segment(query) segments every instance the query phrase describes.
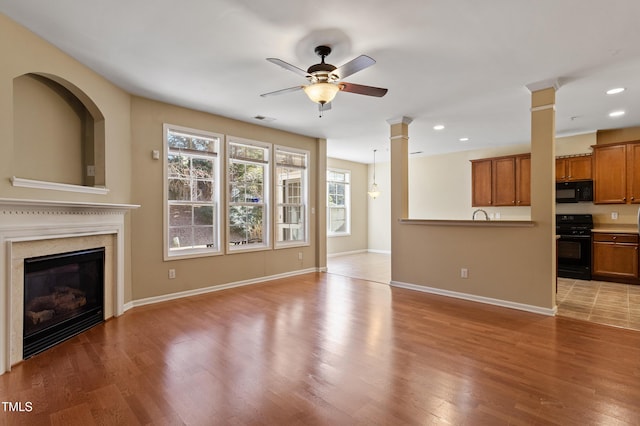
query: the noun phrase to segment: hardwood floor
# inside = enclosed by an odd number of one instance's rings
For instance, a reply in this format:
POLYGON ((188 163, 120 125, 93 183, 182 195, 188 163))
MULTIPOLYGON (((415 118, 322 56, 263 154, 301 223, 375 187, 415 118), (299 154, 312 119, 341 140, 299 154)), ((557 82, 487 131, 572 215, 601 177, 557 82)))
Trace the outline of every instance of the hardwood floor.
POLYGON ((561 317, 550 317, 417 292, 329 273, 315 273, 133 309, 20 364, 0 378, 0 400, 32 404, 32 412, 2 412, 0 424, 57 425, 123 424, 262 425, 417 425, 437 423, 479 425, 567 425, 640 424, 640 333, 561 317))

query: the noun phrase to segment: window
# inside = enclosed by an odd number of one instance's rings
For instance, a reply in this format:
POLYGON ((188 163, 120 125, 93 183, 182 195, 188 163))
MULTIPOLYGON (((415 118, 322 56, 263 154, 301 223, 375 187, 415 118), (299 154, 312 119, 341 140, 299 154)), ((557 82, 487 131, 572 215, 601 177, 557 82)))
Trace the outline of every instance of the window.
POLYGON ((222 135, 164 124, 166 173, 165 249, 165 257, 203 255, 220 253, 219 210, 218 212, 220 187, 219 168, 219 153, 222 135))
POLYGON ((350 231, 350 172, 338 170, 327 170, 327 177, 328 213, 327 215, 328 235, 348 235, 350 231))
POLYGON ((275 147, 276 167, 276 246, 279 247, 304 244, 308 243, 307 234, 307 225, 308 221, 307 214, 307 185, 308 177, 307 172, 308 152, 295 150, 291 148, 275 147))
POLYGON ((228 168, 227 172, 228 180, 228 237, 229 251, 235 251, 259 248, 269 247, 268 193, 269 185, 269 160, 270 152, 269 145, 258 142, 236 139, 228 140, 228 168))

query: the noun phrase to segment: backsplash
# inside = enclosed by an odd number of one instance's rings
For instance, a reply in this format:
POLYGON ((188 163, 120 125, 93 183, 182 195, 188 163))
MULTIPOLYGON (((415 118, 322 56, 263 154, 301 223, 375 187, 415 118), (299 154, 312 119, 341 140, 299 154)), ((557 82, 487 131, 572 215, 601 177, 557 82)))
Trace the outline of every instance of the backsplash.
POLYGON ((594 226, 604 224, 636 224, 638 211, 640 204, 594 204, 590 202, 575 203, 556 204, 556 214, 593 214, 594 226), (612 213, 617 213, 618 219, 612 219, 612 213))

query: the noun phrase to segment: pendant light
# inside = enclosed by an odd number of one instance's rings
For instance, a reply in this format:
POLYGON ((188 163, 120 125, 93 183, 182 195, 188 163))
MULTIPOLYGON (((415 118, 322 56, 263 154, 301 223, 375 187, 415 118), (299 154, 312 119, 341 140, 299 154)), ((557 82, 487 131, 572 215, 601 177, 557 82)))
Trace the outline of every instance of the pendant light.
POLYGON ((380 191, 378 189, 375 179, 375 167, 376 163, 375 156, 377 150, 373 150, 374 155, 373 168, 373 183, 371 187, 370 191, 368 191, 368 195, 373 199, 375 199, 380 195, 380 191))

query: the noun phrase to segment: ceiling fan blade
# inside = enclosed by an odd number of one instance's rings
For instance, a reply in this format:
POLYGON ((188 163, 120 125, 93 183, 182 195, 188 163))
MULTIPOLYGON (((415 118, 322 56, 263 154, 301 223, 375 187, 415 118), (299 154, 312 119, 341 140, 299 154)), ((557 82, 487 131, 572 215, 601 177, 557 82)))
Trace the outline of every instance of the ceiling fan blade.
POLYGON ((287 88, 275 91, 262 94, 259 96, 264 97, 278 95, 292 92, 297 91, 303 89, 304 86, 295 86, 293 87, 287 88))
POLYGON ((373 65, 377 62, 370 57, 365 55, 362 55, 350 61, 333 71, 332 74, 337 75, 339 79, 343 79, 355 73, 373 65))
POLYGON ((267 58, 267 62, 268 61, 285 69, 293 72, 306 78, 309 74, 304 70, 286 62, 276 58, 267 58))
POLYGON ((341 82, 340 85, 342 91, 363 95, 379 97, 383 97, 387 93, 388 89, 362 85, 350 83, 341 82))

